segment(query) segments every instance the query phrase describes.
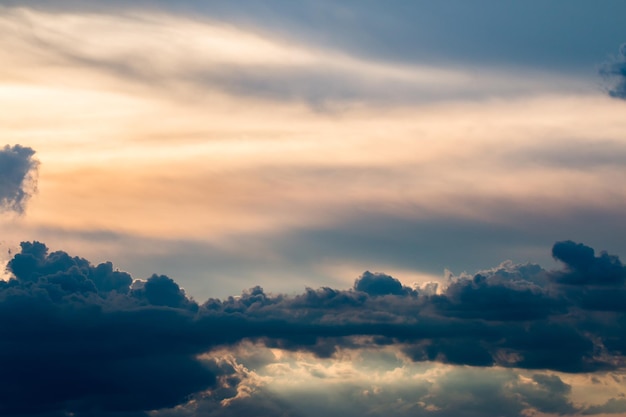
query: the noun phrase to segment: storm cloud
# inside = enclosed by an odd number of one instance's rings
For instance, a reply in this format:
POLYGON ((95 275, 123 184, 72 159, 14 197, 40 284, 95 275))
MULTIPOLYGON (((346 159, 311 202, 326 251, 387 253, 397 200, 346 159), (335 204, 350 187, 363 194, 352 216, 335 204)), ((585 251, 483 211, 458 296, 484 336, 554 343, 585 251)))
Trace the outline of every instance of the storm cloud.
MULTIPOLYGON (((331 358, 341 349, 367 349, 393 346, 415 362, 427 361, 458 365, 559 371, 569 373, 623 370, 626 353, 624 299, 613 299, 624 295, 623 266, 617 257, 595 251, 584 245, 569 241, 555 243, 552 254, 565 263, 563 270, 547 271, 536 265, 505 265, 468 277, 455 278, 439 295, 407 287, 389 275, 366 271, 350 289, 313 288, 295 296, 266 294, 260 286, 243 292, 242 296, 208 300, 201 304, 189 298, 172 278, 156 274, 144 281, 117 270, 108 262, 97 265, 61 251, 51 252, 40 242, 24 242, 7 267, 14 278, 0 284, 0 318, 3 337, 0 346, 0 411, 4 415, 63 412, 86 413, 139 413, 149 410, 170 408, 241 383, 233 366, 213 360, 210 352, 246 341, 289 351, 309 352, 320 358, 331 358), (600 310, 588 297, 606 297, 612 300, 600 310)), ((535 384, 562 397, 568 390, 559 380, 536 376, 535 384)), ((563 399, 557 399, 563 410, 571 406, 563 399)))
POLYGON ((0 210, 8 210, 15 211, 20 213, 24 211, 26 202, 36 189, 38 161, 34 157, 35 152, 33 149, 19 145, 10 146, 6 145, 0 151, 0 210))

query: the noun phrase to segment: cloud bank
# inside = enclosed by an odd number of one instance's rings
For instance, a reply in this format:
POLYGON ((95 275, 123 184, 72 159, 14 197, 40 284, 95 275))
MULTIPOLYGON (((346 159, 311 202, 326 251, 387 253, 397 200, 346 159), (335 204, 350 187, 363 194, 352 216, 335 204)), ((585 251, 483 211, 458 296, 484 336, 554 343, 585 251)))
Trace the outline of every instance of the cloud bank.
POLYGON ((24 211, 26 202, 36 189, 38 161, 34 157, 35 152, 33 149, 19 145, 11 146, 7 145, 0 150, 0 210, 9 210, 21 213, 24 211))
MULTIPOLYGON (((61 251, 50 252, 42 242, 24 242, 7 267, 13 279, 0 283, 0 318, 3 335, 0 347, 0 414, 19 415, 71 412, 77 415, 133 413, 172 408, 202 398, 221 398, 218 409, 223 411, 225 398, 239 398, 245 380, 235 362, 224 362, 211 352, 248 343, 289 352, 310 353, 321 360, 334 358, 339 352, 391 348, 415 363, 435 363, 493 369, 545 370, 573 374, 623 371, 626 365, 626 269, 618 258, 572 241, 556 242, 552 255, 564 264, 562 270, 548 271, 535 264, 517 265, 507 263, 475 275, 452 278, 447 288, 409 288, 387 274, 366 272, 356 280, 353 289, 313 288, 294 296, 266 294, 261 287, 254 287, 240 296, 196 302, 171 278, 155 274, 144 282, 114 268, 110 262, 95 265, 61 251)), ((560 393, 563 408, 575 409, 564 397, 570 391, 560 380, 536 374, 533 388, 560 393)))

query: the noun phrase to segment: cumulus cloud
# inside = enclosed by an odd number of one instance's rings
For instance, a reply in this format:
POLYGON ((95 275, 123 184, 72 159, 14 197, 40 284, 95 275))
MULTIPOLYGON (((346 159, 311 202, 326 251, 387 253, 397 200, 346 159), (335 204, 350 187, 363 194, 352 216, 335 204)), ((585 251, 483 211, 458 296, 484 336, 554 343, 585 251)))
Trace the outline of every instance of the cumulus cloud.
POLYGON ((595 256, 594 249, 583 244, 577 243, 571 241, 557 242, 553 247, 552 252, 554 258, 563 262, 567 266, 565 271, 555 273, 554 276, 557 281, 564 284, 575 285, 616 286, 622 286, 626 280, 626 269, 617 257, 602 251, 599 256, 595 256))
POLYGON ((19 145, 10 146, 6 145, 0 151, 0 210, 8 210, 15 211, 20 213, 24 211, 25 204, 28 199, 36 189, 38 161, 34 157, 35 152, 33 149, 19 145))
POLYGON ((407 287, 402 285, 400 281, 388 275, 380 273, 371 273, 370 271, 366 271, 355 281, 354 290, 364 292, 371 296, 394 295, 418 295, 415 291, 407 287))
POLYGON ((69 410, 76 412, 134 412, 177 405, 193 393, 214 386, 217 372, 209 364, 193 357, 206 349, 206 343, 196 344, 188 339, 192 316, 188 309, 167 307, 172 286, 179 287, 156 277, 149 279, 143 292, 130 289, 131 280, 128 274, 113 270, 108 262, 94 267, 84 259, 70 256, 64 252, 49 253, 44 244, 35 242, 22 244, 22 251, 8 263, 16 279, 0 283, 0 314, 5 342, 0 350, 0 361, 3 371, 0 381, 0 414, 6 415, 69 410))
MULTIPOLYGON (((309 352, 320 358, 333 358, 339 351, 391 347, 411 361, 490 367, 556 371, 573 373, 624 369, 626 352, 625 299, 616 299, 601 309, 584 297, 610 294, 590 292, 597 288, 624 297, 626 283, 614 272, 623 268, 618 258, 601 252, 599 257, 586 245, 568 241, 555 243, 552 253, 566 264, 562 271, 546 271, 539 266, 506 264, 454 282, 439 294, 421 293, 403 286, 398 279, 382 273, 365 272, 348 291, 329 288, 311 289, 294 296, 268 294, 259 286, 227 299, 210 299, 200 304, 187 297, 183 289, 170 277, 155 274, 144 281, 134 281, 128 274, 114 269, 110 262, 97 265, 61 251, 51 252, 40 242, 22 242, 21 249, 7 265, 13 279, 0 283, 0 317, 3 339, 0 349, 0 412, 4 415, 62 412, 85 413, 141 413, 148 410, 167 409, 196 400, 211 399, 226 404, 229 398, 247 397, 239 386, 246 377, 237 366, 216 360, 210 352, 247 341, 284 351, 309 352)), ((520 394, 533 399, 536 408, 552 412, 572 411, 566 399, 570 389, 556 378, 536 376, 531 388, 520 387, 520 394)), ((435 404, 425 411, 434 413, 442 406, 435 404)))
POLYGON ((553 280, 562 285, 560 291, 582 308, 589 310, 626 312, 626 268, 617 257, 602 251, 597 257, 593 248, 570 241, 563 241, 554 245, 552 252, 554 258, 565 264, 565 269, 561 271, 554 271, 551 275, 553 280))
POLYGON ((626 44, 622 44, 619 50, 619 53, 608 62, 604 64, 600 71, 602 75, 608 78, 612 83, 612 84, 608 91, 611 96, 620 99, 626 99, 626 44))

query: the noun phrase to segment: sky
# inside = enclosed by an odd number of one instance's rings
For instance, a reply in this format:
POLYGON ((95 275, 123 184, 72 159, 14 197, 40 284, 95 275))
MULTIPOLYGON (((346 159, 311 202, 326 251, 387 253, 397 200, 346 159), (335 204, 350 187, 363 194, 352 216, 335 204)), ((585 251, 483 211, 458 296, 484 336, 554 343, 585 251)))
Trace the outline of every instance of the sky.
POLYGON ((626 190, 621 183, 626 174, 626 3, 620 0, 588 1, 298 1, 12 1, 0 0, 0 259, 5 266, 0 283, 0 414, 9 416, 64 417, 320 416, 615 416, 626 413, 626 283, 626 190))

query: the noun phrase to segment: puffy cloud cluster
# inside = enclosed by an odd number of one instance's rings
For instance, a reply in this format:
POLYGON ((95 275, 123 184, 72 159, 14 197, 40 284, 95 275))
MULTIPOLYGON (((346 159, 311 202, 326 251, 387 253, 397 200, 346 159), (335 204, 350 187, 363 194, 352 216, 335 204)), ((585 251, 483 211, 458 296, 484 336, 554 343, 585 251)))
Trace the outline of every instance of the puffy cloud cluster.
POLYGON ((35 152, 33 149, 19 145, 12 146, 6 145, 0 151, 0 210, 10 210, 22 213, 27 200, 32 194, 36 188, 38 162, 34 157, 35 152))
POLYGON ((131 287, 132 280, 128 274, 114 270, 109 262, 94 266, 84 259, 70 256, 64 252, 49 252, 44 244, 26 242, 8 265, 16 279, 0 283, 0 318, 3 335, 0 350, 0 366, 3 370, 0 380, 0 415, 13 415, 66 410, 76 412, 106 412, 137 411, 174 406, 185 400, 189 394, 212 387, 216 380, 216 372, 210 365, 194 357, 210 346, 210 335, 206 335, 207 342, 192 341, 193 314, 186 304, 191 304, 172 280, 154 275, 140 288, 131 287))
MULTIPOLYGON (((154 275, 145 281, 135 281, 126 273, 115 270, 110 262, 95 265, 61 251, 51 252, 40 242, 24 242, 7 267, 13 278, 0 284, 0 317, 2 333, 0 348, 0 415, 72 412, 78 415, 93 413, 134 413, 175 407, 195 398, 207 398, 242 382, 236 369, 211 359, 211 350, 250 341, 271 348, 314 353, 318 358, 331 358, 340 350, 393 347, 414 362, 427 361, 458 365, 556 371, 573 373, 622 370, 626 362, 626 270, 618 258, 568 240, 554 244, 553 255, 565 264, 561 271, 547 271, 536 265, 506 265, 453 281, 444 291, 423 293, 404 286, 396 279, 385 274, 366 272, 357 279, 352 289, 313 288, 294 296, 266 294, 260 286, 243 292, 242 296, 208 300, 201 304, 189 298, 170 277, 154 275)), ((534 384, 548 389, 559 382, 540 377, 534 384)))
POLYGON ((400 281, 388 275, 380 273, 371 273, 370 271, 366 271, 355 281, 354 288, 356 291, 360 291, 366 293, 371 296, 390 295, 418 295, 415 291, 408 287, 402 285, 400 281))

